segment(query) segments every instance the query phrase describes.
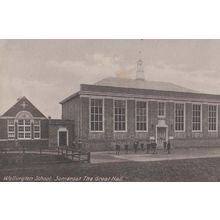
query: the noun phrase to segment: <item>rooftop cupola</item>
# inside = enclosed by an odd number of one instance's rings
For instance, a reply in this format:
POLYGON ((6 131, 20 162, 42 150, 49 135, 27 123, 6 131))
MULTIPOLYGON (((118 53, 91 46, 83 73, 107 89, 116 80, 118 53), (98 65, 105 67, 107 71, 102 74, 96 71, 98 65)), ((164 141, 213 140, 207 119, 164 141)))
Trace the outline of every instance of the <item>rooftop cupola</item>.
POLYGON ((136 78, 136 80, 145 80, 144 73, 143 63, 142 59, 139 59, 137 62, 136 78))

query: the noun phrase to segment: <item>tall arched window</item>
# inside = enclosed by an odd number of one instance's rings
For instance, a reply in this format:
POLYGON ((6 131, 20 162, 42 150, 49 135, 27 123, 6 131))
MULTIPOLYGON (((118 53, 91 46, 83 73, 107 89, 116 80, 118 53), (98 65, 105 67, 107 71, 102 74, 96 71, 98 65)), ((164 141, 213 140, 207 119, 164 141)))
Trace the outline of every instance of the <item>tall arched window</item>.
POLYGON ((33 119, 33 117, 31 113, 26 111, 22 111, 20 112, 16 115, 17 125, 17 138, 20 139, 31 139, 32 137, 32 129, 31 122, 33 119))

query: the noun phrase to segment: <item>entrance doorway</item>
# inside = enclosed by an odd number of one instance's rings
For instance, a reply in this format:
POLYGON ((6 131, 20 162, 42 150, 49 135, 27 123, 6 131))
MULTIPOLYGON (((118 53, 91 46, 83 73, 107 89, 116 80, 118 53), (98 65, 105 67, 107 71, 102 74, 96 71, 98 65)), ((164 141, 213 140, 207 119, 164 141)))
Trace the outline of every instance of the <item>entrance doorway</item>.
POLYGON ((157 127, 156 130, 156 138, 157 146, 159 147, 163 147, 163 143, 164 141, 168 141, 168 127, 157 127))
POLYGON ((68 130, 64 128, 62 128, 58 130, 58 146, 68 146, 68 130))
POLYGON ((59 146, 67 146, 67 132, 65 131, 60 131, 59 134, 59 146))

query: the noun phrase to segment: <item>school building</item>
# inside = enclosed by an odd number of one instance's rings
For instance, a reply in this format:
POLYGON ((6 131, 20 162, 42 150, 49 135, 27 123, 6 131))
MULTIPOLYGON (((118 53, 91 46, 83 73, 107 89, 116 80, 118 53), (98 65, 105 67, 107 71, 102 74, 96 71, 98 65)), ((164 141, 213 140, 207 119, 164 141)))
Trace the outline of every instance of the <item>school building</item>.
POLYGON ((144 79, 142 60, 139 60, 137 66, 137 79, 107 78, 102 80, 93 85, 83 84, 80 87, 80 91, 72 95, 61 101, 62 109, 62 120, 74 120, 74 129, 76 138, 80 139, 91 151, 96 150, 107 150, 114 149, 116 143, 123 145, 127 142, 132 148, 134 141, 138 141, 144 143, 154 139, 157 143, 157 147, 162 147, 164 141, 171 139, 175 147, 203 147, 220 146, 220 125, 219 121, 220 109, 220 95, 203 94, 171 83, 163 82, 148 81, 144 79))
POLYGON ((19 145, 27 147, 40 147, 44 148, 61 146, 68 145, 72 142, 74 137, 73 134, 74 125, 73 121, 69 120, 51 119, 50 117, 48 118, 35 107, 26 97, 21 97, 23 98, 18 99, 16 103, 6 112, 0 117, 0 147, 6 147, 11 148, 15 147, 19 142, 19 145))
POLYGON ((73 142, 82 142, 84 148, 90 151, 99 151, 115 149, 115 143, 123 145, 127 143, 131 148, 136 140, 140 143, 146 143, 151 140, 155 140, 158 147, 162 147, 164 141, 172 140, 175 147, 220 147, 220 125, 219 121, 220 111, 220 95, 205 94, 170 83, 164 82, 149 81, 144 79, 143 63, 140 59, 137 64, 137 74, 136 79, 110 78, 106 78, 92 85, 86 84, 81 84, 78 92, 71 95, 59 103, 62 105, 62 119, 51 119, 44 116, 25 96, 18 100, 16 104, 0 117, 0 146, 14 146, 17 140, 25 145, 34 146, 54 147, 61 146, 72 146, 73 142))

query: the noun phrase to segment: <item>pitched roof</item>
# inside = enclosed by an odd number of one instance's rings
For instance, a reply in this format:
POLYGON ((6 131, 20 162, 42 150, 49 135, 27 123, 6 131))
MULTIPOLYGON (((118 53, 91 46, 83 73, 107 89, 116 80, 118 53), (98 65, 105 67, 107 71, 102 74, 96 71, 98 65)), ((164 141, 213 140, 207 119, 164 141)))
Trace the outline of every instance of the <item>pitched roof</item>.
POLYGON ((46 118, 30 101, 25 97, 23 97, 19 99, 15 105, 14 105, 7 111, 1 116, 4 117, 16 117, 17 113, 21 111, 27 111, 31 113, 33 117, 42 117, 46 118))
POLYGON ((145 89, 154 90, 167 91, 183 92, 190 93, 199 93, 198 91, 192 90, 175 84, 167 82, 151 81, 144 80, 128 79, 123 78, 109 77, 111 78, 106 78, 94 84, 97 85, 105 86, 118 87, 126 88, 145 89))
MULTIPOLYGON (((96 82, 93 86, 107 87, 112 88, 110 87, 119 88, 123 88, 136 89, 156 91, 174 92, 181 93, 188 93, 201 94, 200 92, 190 89, 171 83, 167 82, 153 81, 142 80, 130 79, 122 78, 111 77, 107 78, 104 78, 103 80, 96 82)), ((64 104, 66 102, 79 95, 80 91, 69 96, 60 102, 60 104, 64 104)), ((83 85, 84 87, 85 85, 86 84, 81 84, 81 90, 83 85)))

